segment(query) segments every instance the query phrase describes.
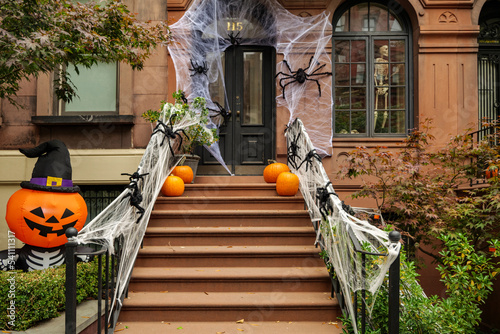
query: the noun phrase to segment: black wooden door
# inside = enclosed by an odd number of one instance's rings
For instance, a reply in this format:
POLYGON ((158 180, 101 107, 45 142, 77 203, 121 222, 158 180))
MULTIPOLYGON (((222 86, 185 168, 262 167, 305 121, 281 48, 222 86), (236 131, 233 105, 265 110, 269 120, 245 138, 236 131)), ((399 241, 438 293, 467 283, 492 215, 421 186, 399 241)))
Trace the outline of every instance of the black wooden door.
MULTIPOLYGON (((223 59, 227 99, 224 99, 220 83, 211 86, 212 99, 218 102, 231 112, 230 116, 225 125, 220 128, 220 139, 219 143, 222 156, 233 173, 240 175, 261 173, 268 160, 273 158, 275 153, 274 119, 275 107, 274 75, 275 71, 275 52, 273 47, 251 46, 232 46, 225 51, 223 59)), ((219 173, 221 169, 213 157, 204 149, 201 171, 219 173)))

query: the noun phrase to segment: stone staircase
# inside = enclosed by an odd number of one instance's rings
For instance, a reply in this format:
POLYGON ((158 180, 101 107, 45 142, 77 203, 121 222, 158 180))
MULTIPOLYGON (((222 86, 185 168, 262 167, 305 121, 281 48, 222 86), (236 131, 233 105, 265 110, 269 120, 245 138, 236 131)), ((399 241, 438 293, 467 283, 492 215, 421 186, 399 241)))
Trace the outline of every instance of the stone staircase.
POLYGON ((276 194, 274 184, 266 184, 261 176, 208 177, 199 175, 193 184, 188 184, 183 196, 174 198, 158 197, 144 240, 144 247, 140 250, 131 278, 128 297, 124 303, 116 329, 126 333, 188 333, 192 334, 269 333, 326 333, 333 334, 342 332, 340 322, 336 318, 341 315, 336 299, 331 298, 329 277, 324 264, 318 255, 319 250, 313 246, 315 234, 301 196, 281 197, 276 194))

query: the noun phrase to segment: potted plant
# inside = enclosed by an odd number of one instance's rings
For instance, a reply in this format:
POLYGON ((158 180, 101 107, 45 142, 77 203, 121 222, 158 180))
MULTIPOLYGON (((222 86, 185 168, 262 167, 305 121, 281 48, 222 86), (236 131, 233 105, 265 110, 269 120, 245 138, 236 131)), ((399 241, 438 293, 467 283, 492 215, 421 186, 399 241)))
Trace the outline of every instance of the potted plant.
POLYGON ((202 97, 196 97, 190 104, 187 100, 183 91, 180 90, 173 93, 174 103, 161 101, 161 106, 159 110, 149 110, 143 113, 142 117, 148 121, 154 123, 160 119, 164 119, 167 125, 174 125, 181 120, 187 117, 196 120, 192 125, 185 127, 181 133, 182 139, 181 144, 176 153, 188 156, 184 164, 190 166, 195 174, 200 157, 194 154, 194 151, 197 146, 205 145, 210 146, 219 140, 216 127, 210 128, 209 110, 206 106, 206 100, 202 97))

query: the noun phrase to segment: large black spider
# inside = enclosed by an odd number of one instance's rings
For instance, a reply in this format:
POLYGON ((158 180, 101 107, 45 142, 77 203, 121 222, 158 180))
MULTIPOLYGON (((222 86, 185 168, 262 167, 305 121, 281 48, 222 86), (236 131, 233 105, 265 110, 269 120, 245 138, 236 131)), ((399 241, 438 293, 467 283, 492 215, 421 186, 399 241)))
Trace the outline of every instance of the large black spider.
POLYGON ((240 38, 239 36, 241 32, 242 31, 238 31, 235 35, 233 30, 228 34, 229 42, 233 45, 240 45, 242 40, 241 36, 240 38))
POLYGON ((324 220, 326 220, 328 215, 332 212, 333 212, 333 207, 332 202, 333 201, 329 200, 331 194, 336 196, 338 195, 334 192, 330 192, 328 191, 328 187, 331 183, 332 182, 328 182, 324 187, 318 187, 317 190, 316 198, 318 202, 319 210, 324 220))
POLYGON ((142 218, 146 210, 142 207, 140 205, 143 199, 143 197, 139 189, 138 184, 139 180, 142 180, 144 176, 148 175, 150 173, 141 174, 135 172, 132 174, 124 173, 120 174, 129 176, 129 180, 130 182, 127 188, 131 189, 131 192, 127 194, 124 198, 130 197, 130 204, 139 210, 136 212, 140 215, 136 221, 137 224, 142 218))
POLYGON ((208 71, 209 70, 207 66, 206 62, 204 62, 200 65, 199 65, 191 59, 190 62, 192 67, 188 70, 194 73, 190 75, 191 77, 199 74, 199 75, 203 74, 206 76, 207 76, 206 74, 208 71))
POLYGON ((216 101, 212 102, 217 106, 218 110, 210 108, 207 108, 210 110, 214 112, 215 112, 215 114, 210 116, 212 120, 216 125, 220 127, 226 125, 229 119, 230 115, 222 105, 216 101))
MULTIPOLYGON (((158 133, 162 133, 164 136, 159 146, 163 146, 164 142, 167 137, 172 140, 177 138, 181 139, 180 140, 178 148, 182 147, 182 143, 183 139, 181 133, 188 139, 190 138, 188 136, 183 129, 179 129, 175 131, 173 131, 173 127, 172 120, 176 115, 177 114, 173 114, 170 118, 169 121, 169 125, 168 125, 164 123, 160 120, 157 121, 157 125, 154 130, 152 134, 153 135, 157 134, 158 133)), ((168 142, 170 150, 173 156, 175 154, 173 149, 171 145, 171 141, 169 140, 168 142)))
POLYGON ((306 164, 306 171, 311 167, 312 169, 313 159, 314 158, 316 158, 320 164, 322 160, 320 156, 317 154, 315 149, 312 149, 306 156, 304 159, 297 168, 298 170, 305 162, 306 164))
POLYGON ((288 148, 287 153, 287 160, 290 165, 296 169, 298 169, 297 164, 295 160, 295 158, 299 158, 301 157, 297 154, 300 148, 298 144, 297 143, 300 137, 301 133, 300 131, 291 141, 288 148))
MULTIPOLYGON (((307 81, 312 81, 316 82, 317 86, 318 86, 319 96, 321 96, 321 87, 319 81, 316 79, 312 79, 309 77, 315 77, 323 75, 332 75, 332 72, 324 72, 316 73, 324 68, 326 64, 324 64, 318 67, 310 74, 306 72, 311 66, 314 56, 311 56, 308 66, 304 69, 300 68, 296 71, 292 71, 287 61, 283 60, 288 69, 290 73, 278 72, 275 77, 278 77, 281 73, 284 77, 280 79, 279 83, 283 91, 283 98, 286 99, 285 92, 285 87, 295 82, 302 84, 307 81), (283 81, 287 80, 291 80, 287 82, 283 85, 283 81)), ((316 63, 319 65, 319 62, 316 63)))

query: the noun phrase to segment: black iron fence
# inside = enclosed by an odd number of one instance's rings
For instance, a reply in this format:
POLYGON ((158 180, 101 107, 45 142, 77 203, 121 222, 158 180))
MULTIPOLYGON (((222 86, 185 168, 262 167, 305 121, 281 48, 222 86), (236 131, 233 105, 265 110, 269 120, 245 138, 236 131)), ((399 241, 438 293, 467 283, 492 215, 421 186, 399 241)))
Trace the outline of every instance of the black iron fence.
POLYGON ((65 311, 65 334, 76 334, 77 304, 77 257, 83 255, 92 257, 92 261, 98 261, 98 274, 97 309, 96 308, 97 318, 97 333, 101 334, 104 328, 104 333, 113 332, 119 312, 118 305, 111 305, 110 300, 115 293, 116 283, 116 274, 118 271, 119 258, 121 249, 119 240, 115 244, 115 255, 111 255, 106 247, 100 247, 93 251, 88 251, 87 246, 85 251, 78 250, 78 243, 73 240, 77 236, 78 232, 75 228, 67 228, 66 233, 68 240, 66 244, 66 272, 65 295, 66 300, 65 311), (104 315, 103 312, 103 301, 104 303, 104 315))

